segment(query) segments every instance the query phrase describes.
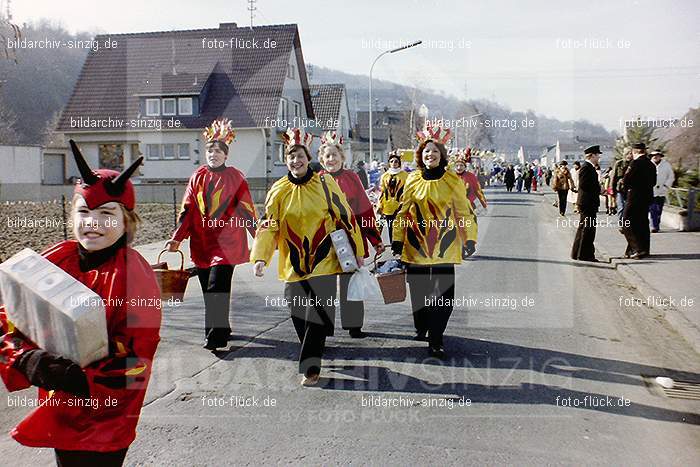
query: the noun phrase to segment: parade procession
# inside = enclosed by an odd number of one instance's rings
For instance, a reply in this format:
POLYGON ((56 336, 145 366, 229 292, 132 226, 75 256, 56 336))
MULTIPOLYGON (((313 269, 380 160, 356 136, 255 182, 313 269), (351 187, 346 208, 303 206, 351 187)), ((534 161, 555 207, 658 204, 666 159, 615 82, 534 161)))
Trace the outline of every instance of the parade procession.
POLYGON ((696 26, 699 6, 682 0, 666 7, 644 0, 634 6, 566 3, 558 12, 542 4, 436 1, 428 4, 313 2, 298 10, 278 0, 179 2, 64 2, 0 0, 0 465, 36 466, 411 465, 696 465, 700 456, 700 138, 696 26), (634 31, 652 18, 657 22, 658 43, 634 31))

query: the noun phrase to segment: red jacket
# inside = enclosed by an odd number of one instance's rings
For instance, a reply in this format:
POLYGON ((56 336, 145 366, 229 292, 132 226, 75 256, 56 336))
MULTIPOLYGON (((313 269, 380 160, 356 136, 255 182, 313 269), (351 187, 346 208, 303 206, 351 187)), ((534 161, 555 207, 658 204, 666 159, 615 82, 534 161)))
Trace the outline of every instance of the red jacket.
MULTIPOLYGON (((45 403, 35 409, 11 431, 12 437, 21 444, 33 447, 47 447, 67 450, 114 451, 126 448, 132 443, 150 376, 153 358, 158 344, 161 317, 160 294, 153 271, 139 253, 129 247, 119 248, 114 255, 96 268, 82 273, 79 266, 78 242, 65 240, 42 253, 45 257, 98 294, 105 302, 109 349, 109 356, 84 367, 90 391, 89 401, 97 407, 86 404, 78 406, 77 402, 85 401, 65 392, 39 390, 39 401, 45 403)), ((24 375, 12 366, 20 354, 37 347, 8 322, 4 306, 0 310, 0 375, 8 390, 15 391, 27 388, 31 385, 24 375)))
POLYGON ((474 173, 466 170, 460 174, 458 174, 467 187, 468 191, 467 196, 473 208, 476 207, 474 203, 475 199, 479 198, 481 205, 485 207, 486 205, 486 200, 485 198, 477 177, 474 173))
POLYGON ((172 238, 178 242, 190 237, 190 253, 193 263, 199 268, 207 268, 221 264, 235 265, 248 262, 249 252, 246 230, 254 237, 256 226, 256 214, 247 183, 243 175, 237 168, 223 166, 221 170, 212 170, 204 165, 197 169, 190 179, 184 196, 177 227, 172 238))
MULTIPOLYGON (((376 221, 373 208, 358 175, 351 170, 342 169, 331 174, 345 195, 351 208, 357 219, 363 239, 365 251, 365 258, 369 257, 367 241, 374 246, 376 246, 382 243, 381 236, 377 228, 376 221)), ((320 174, 328 174, 327 170, 321 170, 320 174)))

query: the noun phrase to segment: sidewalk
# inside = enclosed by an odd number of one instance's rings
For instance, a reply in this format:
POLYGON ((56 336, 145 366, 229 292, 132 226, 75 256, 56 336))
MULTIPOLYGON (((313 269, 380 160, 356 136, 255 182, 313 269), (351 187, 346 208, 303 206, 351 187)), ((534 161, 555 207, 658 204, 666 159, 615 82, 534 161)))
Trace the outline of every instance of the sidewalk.
MULTIPOLYGON (((598 260, 610 262, 629 284, 636 288, 644 299, 642 304, 659 311, 663 317, 696 351, 700 352, 700 289, 698 285, 700 276, 700 232, 680 232, 662 227, 661 232, 651 234, 651 256, 642 260, 633 260, 624 258, 624 252, 627 244, 617 225, 617 216, 609 216, 599 210, 598 221, 604 223, 609 220, 610 226, 597 228, 595 244, 598 260)), ((545 194, 545 203, 554 215, 558 215, 558 210, 552 205, 557 195, 548 188, 545 194)), ((574 205, 568 203, 566 218, 578 221, 578 215, 573 212, 574 205)), ((575 228, 571 228, 572 242, 575 234, 575 228)), ((631 306, 641 306, 637 303, 631 306)))

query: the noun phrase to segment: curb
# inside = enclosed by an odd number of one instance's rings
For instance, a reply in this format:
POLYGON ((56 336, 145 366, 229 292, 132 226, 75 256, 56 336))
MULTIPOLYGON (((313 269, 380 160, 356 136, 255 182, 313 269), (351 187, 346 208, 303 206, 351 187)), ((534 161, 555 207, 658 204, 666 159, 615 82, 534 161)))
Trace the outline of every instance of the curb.
MULTIPOLYGON (((648 283, 634 270, 626 259, 611 255, 597 246, 595 246, 596 254, 605 259, 620 275, 644 297, 653 296, 661 296, 666 295, 661 293, 648 283)), ((688 320, 678 308, 674 307, 670 307, 658 308, 654 307, 653 309, 661 312, 662 318, 698 353, 700 353, 700 331, 695 324, 688 320)), ((555 209, 550 203, 549 207, 555 209)))

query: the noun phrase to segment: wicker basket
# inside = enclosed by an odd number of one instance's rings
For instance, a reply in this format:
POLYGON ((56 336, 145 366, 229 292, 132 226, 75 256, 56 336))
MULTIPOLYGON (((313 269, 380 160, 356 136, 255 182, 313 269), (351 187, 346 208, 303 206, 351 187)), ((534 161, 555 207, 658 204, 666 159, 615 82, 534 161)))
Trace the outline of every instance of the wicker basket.
MULTIPOLYGON (((378 282, 385 304, 400 303, 406 301, 406 271, 404 270, 381 274, 375 272, 375 276, 378 282)), ((375 255, 374 264, 374 270, 377 270, 376 256, 375 255)), ((383 262, 378 265, 383 265, 383 262)))
POLYGON ((184 270, 184 254, 179 250, 177 250, 181 257, 181 264, 179 270, 169 270, 165 262, 165 268, 160 260, 162 254, 169 250, 162 250, 158 256, 157 263, 154 267, 154 271, 161 293, 161 300, 165 301, 170 299, 182 301, 190 275, 188 271, 184 270))

